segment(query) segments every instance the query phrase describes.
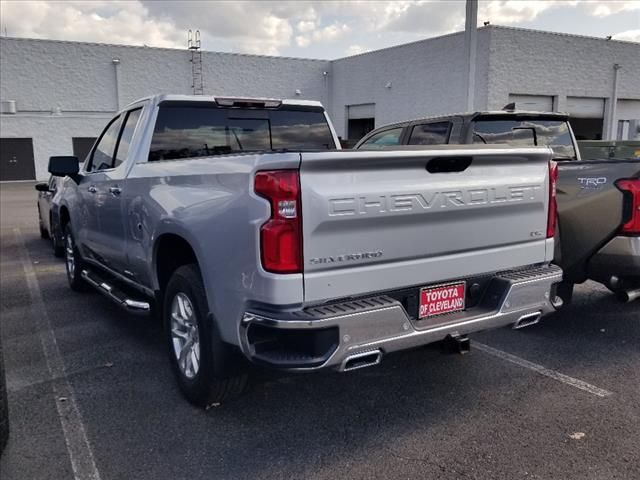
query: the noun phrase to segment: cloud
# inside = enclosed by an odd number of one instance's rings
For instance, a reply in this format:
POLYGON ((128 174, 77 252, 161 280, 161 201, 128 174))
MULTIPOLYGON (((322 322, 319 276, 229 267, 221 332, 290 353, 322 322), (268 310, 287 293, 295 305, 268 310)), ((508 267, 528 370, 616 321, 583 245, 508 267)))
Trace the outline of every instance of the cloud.
POLYGON ((297 46, 303 48, 307 47, 310 45, 311 41, 309 37, 303 35, 299 35, 295 37, 295 41, 297 46))
MULTIPOLYGON (((190 29, 200 29, 204 49, 262 54, 308 54, 334 58, 346 52, 353 53, 453 32, 464 28, 464 2, 458 0, 320 1, 297 2, 293 1, 159 1, 149 0, 111 1, 107 0, 58 2, 0 0, 0 27, 11 36, 45 38, 182 48, 186 48, 186 32, 190 29)), ((625 12, 640 11, 640 1, 620 1, 584 2, 572 1, 480 0, 478 18, 479 24, 489 19, 493 25, 530 25, 535 21, 541 22, 535 27, 544 29, 549 20, 549 11, 553 11, 554 19, 566 19, 567 31, 589 35, 593 30, 572 24, 571 20, 579 11, 581 16, 602 24, 605 20, 618 25, 625 12)), ((609 31, 623 31, 615 38, 637 40, 636 27, 628 22, 609 31)))
POLYGON ((436 35, 447 33, 464 28, 464 22, 465 6, 463 2, 445 2, 448 8, 443 8, 442 4, 429 1, 413 3, 400 2, 389 6, 379 20, 381 24, 377 27, 396 32, 408 32, 424 34, 429 33, 436 35))
POLYGON ((0 1, 2 28, 11 36, 129 44, 139 45, 146 44, 163 47, 179 47, 184 43, 184 35, 169 22, 150 19, 146 8, 138 2, 109 2, 105 1, 54 3, 44 1, 24 2, 10 2, 0 1))
POLYGON ((340 13, 332 9, 338 6, 338 2, 329 5, 318 2, 273 2, 269 1, 255 2, 238 1, 234 2, 207 2, 195 1, 173 2, 141 0, 155 19, 166 20, 170 19, 178 27, 184 30, 200 28, 204 44, 219 44, 216 39, 223 39, 234 50, 248 53, 277 54, 284 48, 294 45, 300 48, 305 48, 316 42, 333 42, 349 32, 349 26, 339 20, 326 20, 322 18, 324 12, 340 13))
POLYGON ((631 11, 640 10, 640 2, 636 1, 612 1, 588 5, 588 7, 592 15, 602 18, 605 17, 623 12, 627 12, 631 11))
POLYGON ((613 38, 617 40, 623 40, 627 41, 640 42, 640 29, 636 29, 634 30, 629 30, 613 35, 613 38))
POLYGON ((362 53, 366 53, 370 50, 360 45, 355 44, 348 47, 346 51, 346 55, 349 56, 357 55, 362 53))
POLYGON ((270 2, 220 2, 186 1, 177 2, 163 1, 141 0, 150 13, 151 17, 160 21, 170 21, 180 30, 197 29, 201 30, 204 47, 208 49, 216 49, 215 45, 224 42, 229 49, 245 53, 267 54, 274 55, 279 54, 282 48, 291 45, 294 35, 294 19, 306 20, 314 17, 307 4, 298 5, 285 3, 281 4, 270 2))
POLYGON ((308 30, 303 30, 303 32, 309 32, 296 36, 296 44, 300 47, 308 47, 312 42, 333 42, 349 32, 350 32, 350 27, 343 23, 336 23, 320 28, 315 28, 311 29, 306 26, 308 22, 305 22, 305 28, 308 30))
POLYGON ((491 0, 493 1, 481 2, 479 5, 478 18, 480 22, 488 19, 495 24, 504 24, 508 25, 532 21, 537 18, 540 14, 548 10, 561 7, 574 6, 579 3, 576 1, 562 1, 550 0, 542 1, 532 0, 528 1, 522 0, 491 0))
POLYGON ((315 21, 311 20, 303 20, 299 21, 296 27, 299 32, 305 33, 313 31, 316 27, 316 25, 315 21))

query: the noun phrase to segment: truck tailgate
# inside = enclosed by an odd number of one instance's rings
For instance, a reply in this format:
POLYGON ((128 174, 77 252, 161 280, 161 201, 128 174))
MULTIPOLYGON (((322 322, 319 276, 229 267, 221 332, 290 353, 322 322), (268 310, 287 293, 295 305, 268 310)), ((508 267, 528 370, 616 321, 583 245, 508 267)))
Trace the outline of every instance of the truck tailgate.
POLYGON ((624 200, 623 193, 615 186, 615 182, 620 179, 640 178, 640 162, 633 160, 590 160, 588 161, 566 161, 558 163, 558 179, 557 190, 559 229, 561 240, 556 258, 557 262, 563 269, 567 280, 578 283, 587 279, 587 263, 591 256, 615 236, 623 223, 623 210, 624 200))
POLYGON ((302 203, 305 304, 367 293, 435 283, 547 261, 553 257, 552 242, 546 239, 548 215, 550 150, 538 148, 447 148, 415 151, 353 151, 318 153, 302 153, 300 172, 302 203))

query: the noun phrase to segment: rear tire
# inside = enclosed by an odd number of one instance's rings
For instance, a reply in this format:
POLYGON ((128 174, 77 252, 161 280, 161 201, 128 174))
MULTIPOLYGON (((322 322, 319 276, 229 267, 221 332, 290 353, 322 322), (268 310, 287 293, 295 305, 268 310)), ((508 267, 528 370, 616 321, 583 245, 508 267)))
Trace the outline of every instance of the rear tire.
POLYGON ((54 233, 51 237, 53 253, 55 257, 60 258, 64 257, 65 251, 65 250, 64 246, 59 243, 54 233))
POLYGON ((64 238, 62 242, 58 241, 58 236, 53 226, 53 219, 50 215, 50 220, 49 224, 51 229, 50 237, 52 243, 53 253, 55 257, 60 258, 64 257, 65 250, 64 245, 64 238))
POLYGON ((227 367, 233 359, 229 347, 221 340, 214 321, 209 313, 207 298, 200 271, 196 264, 189 264, 180 267, 173 273, 167 285, 164 296, 163 321, 167 345, 171 363, 181 390, 188 400, 194 405, 205 408, 218 405, 241 395, 245 389, 248 375, 244 369, 231 369, 227 367))
POLYGON ((41 214, 40 208, 38 205, 38 209, 39 227, 40 237, 43 239, 48 239, 49 237, 49 233, 44 227, 41 214))
POLYGON ((65 234, 64 238, 65 244, 65 263, 68 282, 71 289, 78 292, 84 292, 88 290, 89 286, 82 277, 81 273, 85 266, 78 249, 72 232, 71 226, 68 222, 65 228, 65 234))

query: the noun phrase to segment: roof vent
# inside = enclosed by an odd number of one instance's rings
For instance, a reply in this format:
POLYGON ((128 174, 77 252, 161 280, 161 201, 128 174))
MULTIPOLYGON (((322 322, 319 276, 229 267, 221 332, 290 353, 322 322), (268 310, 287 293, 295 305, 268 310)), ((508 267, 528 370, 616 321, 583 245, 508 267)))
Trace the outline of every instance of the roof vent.
POLYGON ((2 100, 4 101, 0 101, 0 113, 3 114, 16 114, 16 101, 14 100, 2 100))

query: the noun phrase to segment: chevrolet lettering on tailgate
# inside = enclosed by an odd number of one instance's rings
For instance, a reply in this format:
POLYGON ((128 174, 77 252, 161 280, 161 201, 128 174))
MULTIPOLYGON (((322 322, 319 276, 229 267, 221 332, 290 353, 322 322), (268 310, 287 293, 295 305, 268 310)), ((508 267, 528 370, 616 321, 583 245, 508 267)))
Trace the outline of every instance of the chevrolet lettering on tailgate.
POLYGON ((424 193, 416 193, 381 195, 373 197, 362 196, 329 199, 329 216, 350 215, 364 215, 370 213, 390 213, 412 211, 429 210, 433 208, 445 208, 486 205, 527 201, 535 201, 541 194, 542 189, 537 185, 517 185, 494 188, 481 188, 466 190, 439 191, 424 193))

